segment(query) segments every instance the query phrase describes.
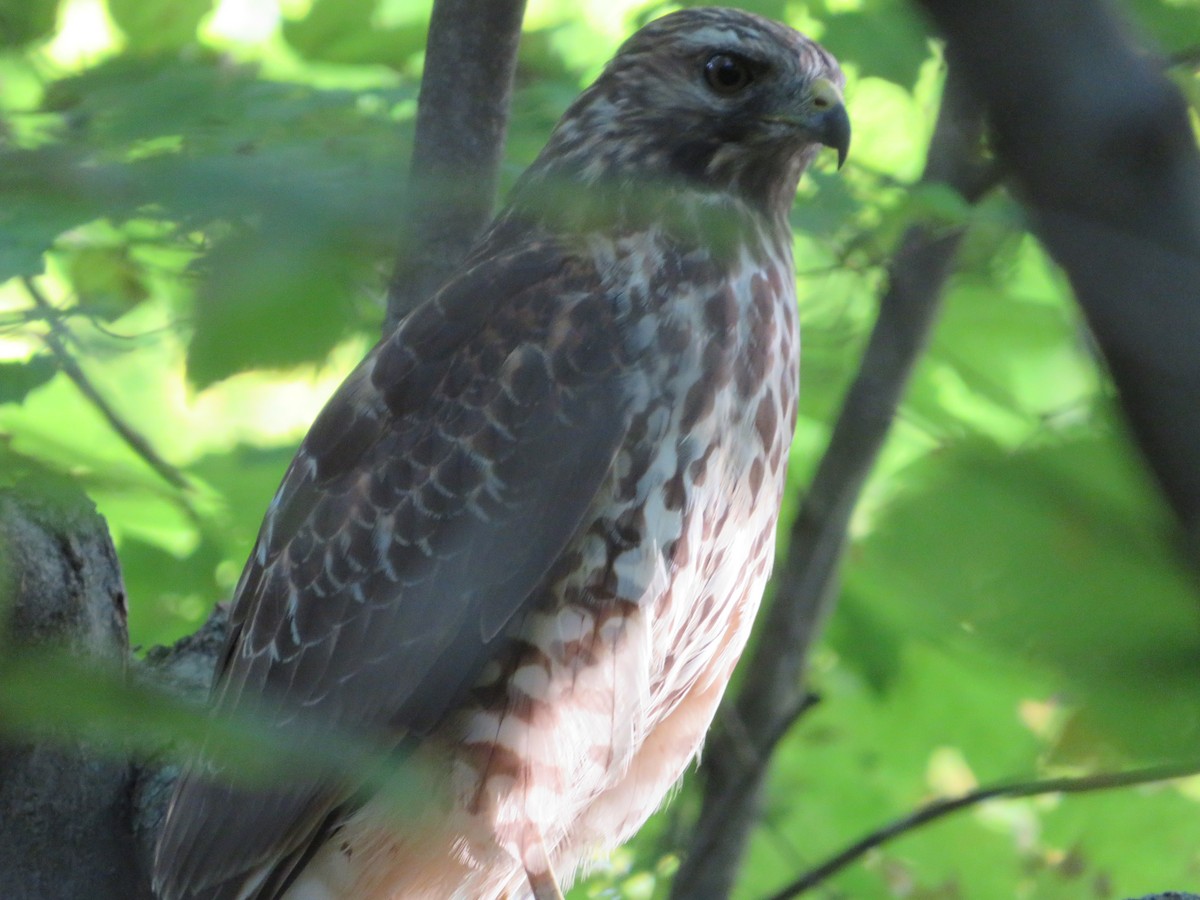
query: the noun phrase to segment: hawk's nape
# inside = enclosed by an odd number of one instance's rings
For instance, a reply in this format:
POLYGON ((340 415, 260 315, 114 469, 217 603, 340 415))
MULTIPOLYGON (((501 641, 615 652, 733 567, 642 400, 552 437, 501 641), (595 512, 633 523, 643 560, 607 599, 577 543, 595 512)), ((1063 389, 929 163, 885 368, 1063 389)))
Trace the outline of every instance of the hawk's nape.
POLYGON ((799 32, 746 12, 694 8, 658 19, 633 36, 564 117, 461 272, 370 353, 317 418, 271 505, 235 596, 230 637, 213 691, 217 712, 257 710, 266 727, 289 733, 301 721, 387 745, 429 779, 427 804, 411 815, 346 779, 308 779, 254 792, 212 766, 189 770, 178 785, 157 850, 155 883, 164 899, 555 897, 580 863, 634 833, 695 756, 748 633, 771 567, 775 528, 795 414, 798 344, 788 212, 798 179, 823 144, 844 156, 850 136, 836 61, 799 32))

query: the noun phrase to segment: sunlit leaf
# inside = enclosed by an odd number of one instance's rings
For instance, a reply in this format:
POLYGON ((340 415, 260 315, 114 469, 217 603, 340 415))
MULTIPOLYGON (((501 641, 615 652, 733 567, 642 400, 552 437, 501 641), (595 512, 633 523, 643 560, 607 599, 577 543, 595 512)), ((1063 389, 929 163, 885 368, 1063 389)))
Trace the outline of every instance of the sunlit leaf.
POLYGON ((843 12, 824 18, 825 30, 821 37, 822 43, 840 58, 852 62, 864 75, 882 78, 908 88, 915 83, 919 68, 929 55, 927 24, 913 5, 902 3, 874 3, 867 9, 843 12))
POLYGON ((106 0, 109 13, 136 49, 143 52, 152 52, 176 49, 194 41, 196 29, 200 21, 212 7, 212 0, 175 0, 171 3, 154 3, 143 0, 106 0))
POLYGON ((70 277, 79 296, 79 302, 91 315, 111 321, 148 298, 149 292, 140 268, 132 259, 127 246, 85 246, 67 252, 66 261, 70 277))
POLYGON ((283 33, 287 42, 306 58, 327 62, 364 64, 376 63, 402 67, 416 54, 423 50, 427 27, 425 22, 418 20, 402 26, 381 27, 373 20, 379 0, 316 0, 306 16, 298 20, 284 20, 283 33))

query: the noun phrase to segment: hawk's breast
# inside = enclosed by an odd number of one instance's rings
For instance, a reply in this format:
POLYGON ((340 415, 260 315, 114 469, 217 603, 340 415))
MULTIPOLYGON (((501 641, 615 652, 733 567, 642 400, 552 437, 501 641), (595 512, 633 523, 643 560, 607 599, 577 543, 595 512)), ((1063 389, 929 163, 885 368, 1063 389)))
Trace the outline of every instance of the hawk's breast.
MULTIPOLYGON (((714 705, 744 644, 772 565, 775 527, 795 417, 798 343, 790 254, 763 239, 743 248, 734 263, 724 267, 704 252, 682 253, 663 240, 612 245, 610 297, 625 307, 621 319, 640 365, 633 372, 635 396, 626 441, 584 527, 547 579, 539 608, 522 623, 507 659, 491 666, 460 721, 466 749, 458 768, 459 795, 471 813, 516 827, 526 815, 535 821, 560 858, 576 843, 616 843, 639 826, 661 799, 662 791, 625 799, 620 820, 588 824, 589 814, 636 766, 640 749, 688 698, 719 685, 714 705)), ((669 786, 695 754, 714 711, 711 707, 677 738, 663 761, 669 786)))
MULTIPOLYGON (((529 835, 540 834, 555 870, 563 877, 593 854, 620 843, 643 823, 697 752, 745 641, 771 568, 776 522, 795 416, 798 343, 791 259, 787 248, 760 235, 724 265, 705 252, 681 250, 662 237, 642 235, 591 248, 607 278, 603 296, 626 341, 633 397, 625 437, 605 483, 577 533, 546 577, 530 610, 512 624, 506 652, 488 665, 463 707, 420 752, 434 768, 450 762, 439 832, 383 830, 369 807, 344 826, 341 847, 369 847, 374 863, 359 865, 342 856, 318 866, 364 897, 373 884, 392 884, 393 896, 487 898, 524 895, 529 835), (427 848, 453 846, 452 860, 427 848)), ((586 353, 568 307, 551 335, 562 353, 586 353)))

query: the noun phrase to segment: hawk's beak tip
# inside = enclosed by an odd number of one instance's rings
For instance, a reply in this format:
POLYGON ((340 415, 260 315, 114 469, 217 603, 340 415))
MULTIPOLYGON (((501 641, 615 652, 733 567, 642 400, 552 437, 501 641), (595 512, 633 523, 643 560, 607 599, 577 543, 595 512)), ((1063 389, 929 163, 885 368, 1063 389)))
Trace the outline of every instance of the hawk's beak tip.
POLYGON ((851 135, 851 126, 840 89, 830 79, 818 78, 813 83, 811 89, 812 103, 817 108, 819 120, 818 132, 821 143, 837 151, 837 168, 841 169, 848 154, 851 135))
POLYGON ((823 117, 822 143, 837 151, 837 169, 841 169, 848 155, 851 138, 851 128, 849 118, 844 107, 840 104, 826 111, 823 117))

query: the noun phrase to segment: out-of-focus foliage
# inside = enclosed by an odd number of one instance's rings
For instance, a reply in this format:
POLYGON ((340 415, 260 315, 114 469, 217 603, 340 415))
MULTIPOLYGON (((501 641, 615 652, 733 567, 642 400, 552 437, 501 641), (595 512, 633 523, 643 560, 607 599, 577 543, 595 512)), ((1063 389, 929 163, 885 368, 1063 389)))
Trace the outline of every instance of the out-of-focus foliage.
MULTIPOLYGON (((232 588, 270 497, 308 421, 377 334, 384 277, 403 228, 398 212, 422 56, 427 4, 394 0, 0 0, 0 481, 48 471, 72 474, 99 504, 115 534, 127 581, 133 642, 147 647, 186 633, 232 588), (117 415, 187 480, 187 490, 170 486, 84 396, 43 339, 51 330, 117 415)), ((1200 743, 1200 616, 1195 583, 1172 552, 1165 512, 1114 424, 1109 396, 1062 278, 1029 235, 1017 204, 1001 191, 973 209, 945 190, 915 189, 936 112, 942 75, 939 51, 920 18, 901 0, 765 0, 741 5, 790 21, 822 40, 844 61, 856 142, 842 174, 825 158, 805 181, 793 216, 805 343, 802 404, 790 503, 803 492, 870 327, 885 264, 905 227, 918 220, 971 228, 940 323, 855 522, 841 606, 817 655, 813 684, 824 700, 790 735, 775 760, 766 820, 754 843, 738 896, 760 897, 860 833, 922 801, 1000 778, 1090 771, 1189 756, 1200 743)), ((892 844, 834 882, 841 897, 1121 897, 1200 880, 1200 781, 1108 795, 993 803, 892 844)), ((561 110, 636 25, 665 8, 660 4, 531 0, 504 177, 509 184, 540 146, 561 110)), ((693 796, 689 789, 572 896, 663 897, 693 796)), ((1195 57, 1200 44, 1200 1, 1126 0, 1130 20, 1171 54, 1195 57)), ((1177 65, 1172 74, 1196 106, 1200 93, 1195 70, 1177 65)))

